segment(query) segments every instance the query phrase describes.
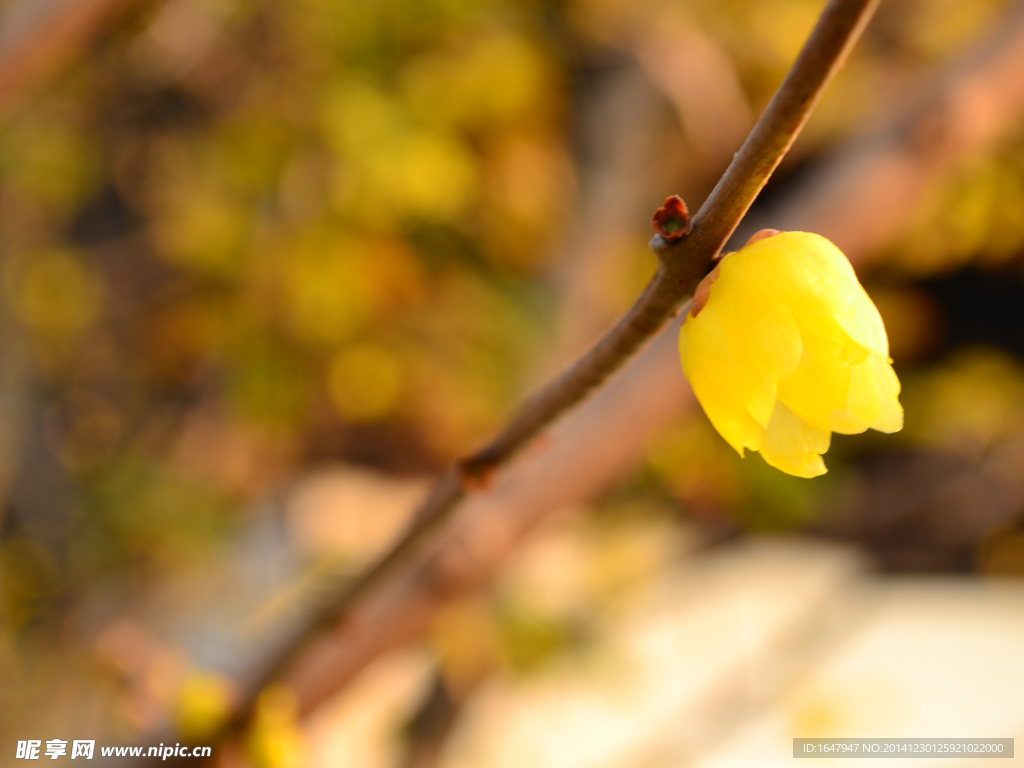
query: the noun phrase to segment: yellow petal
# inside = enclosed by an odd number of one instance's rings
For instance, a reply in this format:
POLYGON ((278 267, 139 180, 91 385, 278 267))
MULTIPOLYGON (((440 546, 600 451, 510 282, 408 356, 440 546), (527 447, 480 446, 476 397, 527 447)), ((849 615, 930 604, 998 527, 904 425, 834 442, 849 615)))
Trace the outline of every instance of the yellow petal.
POLYGON ((747 247, 734 256, 741 256, 752 265, 745 271, 747 279, 774 293, 778 300, 796 313, 832 315, 856 343, 887 356, 888 344, 882 320, 876 308, 858 281, 850 263, 835 245, 820 235, 801 232, 785 232, 747 247))
POLYGON ((715 428, 742 457, 744 446, 756 450, 760 440, 760 427, 750 416, 745 404, 751 397, 750 381, 731 374, 737 364, 716 311, 705 308, 696 318, 689 316, 682 327, 680 335, 680 351, 684 371, 698 399, 715 428))
POLYGON ((902 410, 896 397, 899 391, 899 383, 886 358, 873 352, 868 359, 851 368, 851 382, 845 410, 833 414, 833 431, 848 433, 861 432, 870 427, 886 432, 898 431, 902 426, 902 410))
POLYGON ((730 394, 729 406, 734 420, 744 421, 739 412, 742 408, 761 426, 767 426, 775 403, 777 382, 793 371, 800 359, 800 333, 790 311, 743 278, 744 263, 734 264, 729 256, 721 261, 719 279, 711 286, 707 303, 698 316, 687 320, 683 330, 707 341, 700 351, 692 350, 689 356, 691 374, 715 378, 730 394), (704 367, 700 373, 695 367, 704 367))
POLYGON ((838 248, 825 238, 815 234, 799 232, 786 232, 757 242, 728 257, 723 264, 730 258, 737 265, 744 264, 738 275, 754 291, 772 296, 774 301, 797 312, 835 316, 845 310, 862 290, 848 261, 838 248))
POLYGON ((802 341, 802 354, 800 362, 792 374, 779 382, 778 397, 802 418, 823 429, 831 429, 831 416, 834 411, 845 409, 850 385, 850 366, 866 359, 870 352, 854 342, 832 318, 820 315, 813 326, 805 320, 799 325, 802 341))
POLYGON ((769 424, 762 437, 760 452, 765 461, 772 466, 793 475, 808 478, 824 474, 827 470, 820 455, 829 449, 831 434, 829 430, 811 425, 792 412, 784 403, 778 402, 769 424))
POLYGON ((888 358, 889 347, 887 337, 882 319, 876 307, 862 287, 858 285, 859 290, 849 305, 836 315, 836 319, 848 334, 858 343, 866 348, 888 358))
POLYGON ((892 368, 890 358, 879 354, 872 354, 868 361, 871 370, 873 383, 878 394, 880 407, 878 417, 868 425, 873 429, 886 433, 893 433, 901 430, 903 426, 903 410, 898 400, 898 396, 901 390, 900 382, 892 368))

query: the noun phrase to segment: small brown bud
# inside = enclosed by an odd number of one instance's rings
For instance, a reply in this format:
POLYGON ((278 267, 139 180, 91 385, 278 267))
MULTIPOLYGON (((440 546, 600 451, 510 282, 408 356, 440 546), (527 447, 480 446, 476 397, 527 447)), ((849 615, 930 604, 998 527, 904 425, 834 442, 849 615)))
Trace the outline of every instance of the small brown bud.
POLYGON ((678 195, 667 197, 662 207, 655 212, 652 221, 653 226, 666 242, 671 243, 677 242, 690 231, 691 221, 686 204, 678 195))

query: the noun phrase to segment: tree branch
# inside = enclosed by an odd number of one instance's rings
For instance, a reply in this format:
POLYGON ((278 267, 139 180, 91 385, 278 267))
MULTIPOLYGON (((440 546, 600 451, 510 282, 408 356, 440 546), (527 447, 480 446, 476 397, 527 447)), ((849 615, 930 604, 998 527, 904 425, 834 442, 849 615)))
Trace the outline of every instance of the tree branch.
MULTIPOLYGON (((535 527, 602 489, 637 459, 649 434, 695 404, 680 370, 676 340, 678 323, 670 323, 623 374, 556 425, 543 455, 525 456, 504 470, 492 491, 472 495, 461 509, 455 525, 448 526, 440 545, 427 548, 390 578, 386 589, 377 589, 332 633, 323 635, 288 672, 283 681, 296 693, 302 712, 310 712, 380 656, 421 636, 434 613, 449 600, 484 586, 535 527)), ((893 222, 884 209, 911 210, 940 173, 964 153, 982 151, 1016 128, 1024 103, 1024 82, 1018 77, 1024 63, 1024 2, 998 23, 998 33, 950 66, 909 86, 908 93, 924 96, 900 100, 900 108, 885 118, 875 133, 848 139, 796 186, 778 199, 757 225, 747 217, 740 228, 752 231, 765 226, 817 232, 833 238, 855 265, 863 263, 894 237, 893 222), (999 94, 985 114, 987 131, 966 133, 955 127, 970 124, 980 93, 999 94), (927 138, 937 134, 959 137, 935 147, 927 138)))
POLYGON ((692 222, 691 233, 673 245, 657 234, 650 243, 662 263, 652 281, 618 323, 572 366, 526 402, 496 438, 485 447, 449 468, 439 479, 398 541, 369 570, 318 608, 251 683, 225 733, 238 732, 247 722, 257 695, 268 684, 279 678, 321 633, 349 617, 356 606, 427 545, 448 522, 468 491, 485 488, 493 473, 566 412, 586 398, 623 365, 682 307, 795 139, 827 84, 841 65, 880 0, 831 0, 790 72, 733 161, 692 222))

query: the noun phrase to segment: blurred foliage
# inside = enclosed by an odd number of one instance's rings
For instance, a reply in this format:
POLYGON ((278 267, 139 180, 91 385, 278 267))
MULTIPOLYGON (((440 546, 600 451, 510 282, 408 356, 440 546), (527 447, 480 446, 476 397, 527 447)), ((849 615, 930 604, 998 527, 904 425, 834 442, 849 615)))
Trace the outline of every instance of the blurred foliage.
POLYGON ((78 64, 10 112, 0 124, 0 204, 4 297, 28 350, 19 375, 41 394, 40 410, 26 428, 40 429, 81 503, 83 534, 70 543, 69 562, 168 566, 230 528, 232 506, 261 492, 290 466, 251 467, 248 480, 219 487, 180 455, 189 414, 208 407, 228 429, 258 431, 295 446, 291 462, 319 455, 324 439, 342 457, 356 430, 378 429, 385 438, 375 460, 432 469, 493 427, 522 389, 525 366, 547 313, 547 290, 536 281, 568 203, 571 175, 564 138, 566 103, 564 68, 544 36, 542 6, 501 2, 211 3, 176 0, 145 5, 78 64))
POLYGON ((940 183, 930 187, 917 209, 911 215, 910 225, 893 255, 894 264, 912 274, 925 275, 961 268, 972 262, 987 267, 997 267, 1017 258, 1024 243, 1024 220, 1020 213, 1024 208, 1024 137, 1018 136, 993 153, 969 157, 948 170, 940 183))
POLYGON ((766 531, 790 529, 814 521, 821 500, 829 494, 842 474, 841 454, 830 453, 828 463, 830 474, 810 481, 789 476, 772 469, 756 454, 751 452, 742 458, 720 438, 706 418, 700 415, 665 430, 655 436, 648 446, 647 460, 653 476, 692 511, 711 520, 725 517, 733 520, 747 530, 766 531))
MULTIPOLYGON (((126 600, 223 553, 257 504, 310 465, 333 461, 368 464, 386 472, 426 474, 485 438, 537 377, 538 362, 553 345, 567 242, 594 160, 584 149, 589 106, 630 62, 634 47, 662 30, 689 25, 715 41, 755 114, 765 105, 815 20, 822 0, 380 0, 169 0, 142 4, 0 117, 0 329, 4 358, 0 385, 0 675, 37 629, 62 638, 117 617, 126 600)), ((1024 136, 961 161, 926 196, 869 287, 887 321, 895 361, 906 381, 907 433, 884 446, 868 436, 836 441, 826 478, 800 481, 733 453, 700 415, 674 422, 650 438, 642 468, 598 505, 596 515, 512 569, 486 606, 470 601, 439 617, 431 642, 447 682, 459 687, 496 668, 525 675, 562 654, 586 647, 590 617, 629 598, 678 550, 681 514, 721 534, 806 528, 856 480, 862 458, 900 448, 974 455, 1021 426, 1022 363, 1005 351, 943 349, 944 308, 920 281, 968 265, 1019 272, 1024 233, 1024 136)), ((780 179, 851 134, 913 78, 965 49, 993 24, 1005 1, 910 0, 885 5, 800 140, 780 179)), ((220 677, 188 673, 166 648, 131 667, 125 648, 150 647, 131 631, 129 640, 97 656, 135 684, 128 722, 143 728, 153 707, 169 707, 182 732, 200 734, 220 718, 231 693, 220 677), (136 694, 159 677, 159 694, 136 694)), ((571 275, 627 304, 655 268, 644 220, 596 246, 615 256, 571 275)), ((286 766, 302 759, 294 699, 285 689, 266 692, 248 748, 255 765, 286 766)), ((684 188, 705 195, 709 183, 675 118, 659 123, 657 162, 684 188)), ((1021 573, 1021 533, 999 529, 979 548, 978 569, 987 573, 1021 573)), ((362 520, 344 542, 363 562, 388 536, 362 520)))
POLYGON ((904 396, 908 410, 905 438, 928 448, 976 456, 996 441, 1019 432, 1024 421, 1024 365, 997 349, 973 348, 960 352, 924 374, 908 382, 904 396))

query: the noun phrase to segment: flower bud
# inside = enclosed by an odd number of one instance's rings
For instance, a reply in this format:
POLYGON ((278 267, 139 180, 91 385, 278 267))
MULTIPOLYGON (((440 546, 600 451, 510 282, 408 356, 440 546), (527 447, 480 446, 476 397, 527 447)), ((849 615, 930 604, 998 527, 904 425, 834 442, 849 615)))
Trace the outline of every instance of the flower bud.
POLYGON ((712 425, 742 457, 745 449, 759 451, 767 463, 790 474, 807 478, 827 472, 821 456, 829 447, 832 432, 854 434, 870 428, 889 433, 901 430, 904 415, 898 400, 900 384, 892 368, 886 333, 879 313, 840 250, 823 236, 800 232, 785 232, 754 239, 739 251, 723 257, 702 294, 703 304, 696 313, 690 309, 679 336, 682 367, 712 425))

